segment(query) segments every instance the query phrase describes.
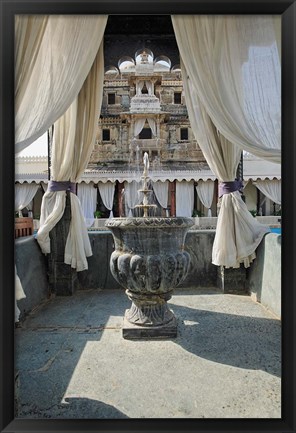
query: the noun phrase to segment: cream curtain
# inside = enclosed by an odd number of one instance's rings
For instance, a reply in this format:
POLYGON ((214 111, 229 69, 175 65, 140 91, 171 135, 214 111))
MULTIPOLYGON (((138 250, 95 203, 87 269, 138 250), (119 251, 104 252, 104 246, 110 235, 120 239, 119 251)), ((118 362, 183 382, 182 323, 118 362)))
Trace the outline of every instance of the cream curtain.
POLYGON ((147 119, 150 129, 151 127, 152 133, 155 137, 157 134, 156 126, 156 122, 155 119, 149 118, 146 119, 145 117, 141 118, 137 118, 134 124, 134 137, 135 137, 141 132, 145 125, 147 119))
POLYGON ((148 95, 152 95, 152 92, 153 86, 151 81, 147 81, 146 79, 145 83, 148 91, 148 95))
POLYGON ((138 80, 137 87, 137 94, 139 97, 142 93, 142 90, 144 86, 145 82, 144 80, 140 80, 139 82, 138 80))
POLYGON ((188 182, 186 181, 178 182, 177 180, 176 185, 176 216, 191 217, 192 215, 194 204, 194 185, 193 181, 188 182))
POLYGON ((146 120, 146 118, 137 118, 134 124, 134 137, 135 137, 141 132, 144 127, 146 120))
POLYGON ((152 184, 153 190, 158 201, 161 206, 165 209, 167 209, 168 203, 168 192, 169 182, 167 181, 163 182, 159 181, 153 181, 152 184))
POLYGON ((19 152, 32 143, 48 129, 59 117, 63 115, 77 96, 86 78, 95 58, 102 40, 107 19, 107 15, 63 15, 33 16, 17 15, 15 21, 15 151, 19 152))
MULTIPOLYGON (((65 114, 55 123, 52 152, 52 180, 57 182, 68 181, 76 183, 80 181, 82 175, 88 163, 95 139, 96 127, 102 100, 104 70, 103 53, 103 42, 102 42, 92 67, 76 99, 71 105, 65 114)), ((65 263, 70 265, 79 272, 88 268, 87 259, 92 253, 88 234, 79 200, 75 194, 71 193, 71 223, 65 249, 65 263)), ((50 242, 49 233, 63 215, 65 207, 66 191, 51 191, 49 187, 43 197, 41 209, 40 227, 36 236, 43 253, 50 253, 50 242)))
POLYGON ((150 128, 151 128, 153 136, 155 137, 157 136, 156 123, 155 119, 149 118, 147 118, 148 123, 150 128))
POLYGON ((107 182, 105 183, 99 182, 98 185, 99 191, 104 205, 109 211, 110 209, 110 213, 109 217, 113 219, 113 210, 112 212, 114 197, 115 187, 115 183, 111 182, 107 182))
POLYGON ((80 202, 82 211, 87 229, 92 226, 94 222, 94 213, 96 209, 97 199, 97 190, 94 186, 93 181, 88 184, 84 182, 80 182, 77 186, 77 196, 80 202))
MULTIPOLYGON (((219 182, 230 182, 234 181, 241 150, 244 149, 260 157, 276 162, 280 162, 280 68, 273 21, 269 16, 173 16, 172 19, 181 56, 182 72, 186 102, 192 127, 196 138, 211 169, 218 178, 219 182), (263 96, 259 102, 256 93, 259 89, 263 96), (245 77, 252 73, 250 80, 245 77), (261 104, 260 108, 256 107, 257 102, 261 104)), ((269 228, 260 224, 252 217, 235 187, 234 192, 223 193, 212 255, 212 263, 228 267, 238 267, 242 261, 247 268, 255 257, 255 250, 269 228)))
MULTIPOLYGON (((222 195, 220 211, 218 217, 215 240, 214 239, 212 254, 212 263, 219 266, 231 267, 238 268, 243 261, 245 267, 248 267, 255 257, 255 251, 265 233, 269 232, 269 228, 260 224, 252 216, 248 210, 246 205, 243 201, 239 192, 237 191, 222 195)), ((200 102, 196 92, 183 69, 182 70, 186 103, 191 124, 195 137, 208 163, 210 168, 217 177, 220 182, 229 182, 234 181, 241 153, 239 147, 234 145, 218 133, 211 120, 200 102)))
POLYGON ((274 23, 281 20, 280 16, 240 16, 174 15, 172 20, 179 50, 184 65, 183 70, 189 77, 200 101, 216 127, 229 141, 257 156, 275 162, 280 162, 281 158, 281 79, 280 60, 274 23))
POLYGON ((214 187, 214 183, 211 179, 206 181, 200 180, 197 185, 196 188, 197 193, 199 198, 204 206, 204 207, 208 209, 208 216, 212 216, 211 210, 211 206, 213 201, 214 187))
POLYGON ((133 216, 132 212, 132 208, 133 210, 137 204, 140 204, 141 200, 141 194, 139 193, 139 189, 141 189, 141 182, 139 181, 135 181, 135 180, 130 183, 126 182, 124 184, 124 189, 125 205, 126 209, 125 210, 125 214, 129 216, 133 216))
POLYGON ((42 188, 43 192, 46 192, 48 185, 47 183, 43 182, 40 183, 40 184, 42 188))
POLYGON ((267 179, 265 180, 261 180, 259 179, 255 182, 254 183, 255 185, 264 195, 277 204, 281 205, 281 180, 274 179, 272 180, 267 179))
POLYGON ((35 67, 41 45, 48 21, 49 16, 31 15, 16 15, 15 18, 15 95, 16 101, 21 101, 24 96, 26 89, 29 84, 31 72, 35 67))
POLYGON ((30 203, 33 199, 38 190, 39 186, 38 184, 34 183, 26 184, 28 183, 24 183, 22 184, 15 184, 15 211, 20 211, 29 205, 30 203))

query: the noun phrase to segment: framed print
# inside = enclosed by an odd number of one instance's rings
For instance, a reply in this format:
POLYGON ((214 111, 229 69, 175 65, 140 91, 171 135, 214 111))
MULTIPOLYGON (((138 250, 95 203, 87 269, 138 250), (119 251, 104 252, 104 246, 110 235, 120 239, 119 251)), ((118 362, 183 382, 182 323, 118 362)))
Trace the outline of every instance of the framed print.
POLYGON ((58 1, 33 2, 1 0, 1 111, 0 184, 1 372, 0 423, 2 432, 101 432, 173 432, 178 431, 221 432, 295 432, 295 371, 295 232, 295 151, 295 1, 183 1, 58 1), (43 136, 44 155, 24 152, 43 136), (235 257, 223 248, 231 238, 235 257), (265 236, 273 225, 274 233, 269 244, 265 236), (251 152, 262 171, 257 173, 251 152), (172 286, 181 286, 173 299, 172 286), (225 220, 232 220, 234 229, 230 230, 225 220))

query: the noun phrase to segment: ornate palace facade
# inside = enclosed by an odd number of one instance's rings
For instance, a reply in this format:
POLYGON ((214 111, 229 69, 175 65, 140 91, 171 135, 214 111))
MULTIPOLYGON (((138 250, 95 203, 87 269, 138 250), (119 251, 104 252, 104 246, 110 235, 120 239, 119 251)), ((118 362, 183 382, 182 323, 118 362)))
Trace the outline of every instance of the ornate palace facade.
POLYGON ((135 53, 135 58, 125 57, 119 59, 118 66, 110 66, 106 68, 101 114, 98 120, 98 128, 95 145, 88 168, 90 175, 100 174, 101 180, 116 182, 117 186, 116 193, 118 194, 126 182, 139 179, 144 151, 148 153, 150 162, 150 176, 155 181, 169 181, 169 199, 168 208, 173 216, 176 212, 176 200, 175 196, 176 182, 189 182, 194 188, 194 183, 201 179, 215 179, 208 167, 201 151, 193 135, 188 118, 184 95, 180 66, 171 64, 170 59, 163 55, 155 59, 151 50, 145 48, 135 53))

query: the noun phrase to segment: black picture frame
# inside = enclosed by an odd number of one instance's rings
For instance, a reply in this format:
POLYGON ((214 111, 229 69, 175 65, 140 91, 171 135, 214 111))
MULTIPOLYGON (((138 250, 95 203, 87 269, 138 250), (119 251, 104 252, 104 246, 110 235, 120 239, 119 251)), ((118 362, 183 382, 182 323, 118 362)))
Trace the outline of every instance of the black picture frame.
POLYGON ((296 190, 295 168, 296 164, 295 109, 296 102, 295 69, 296 53, 295 48, 296 8, 295 1, 277 0, 222 1, 216 0, 201 1, 195 0, 176 1, 162 0, 112 0, 60 1, 48 0, 42 1, 0 0, 1 64, 1 75, 0 86, 1 104, 0 131, 1 135, 0 156, 0 238, 1 350, 0 355, 1 363, 0 426, 2 432, 100 432, 174 432, 178 431, 215 432, 295 432, 295 417, 293 413, 295 405, 295 314, 296 309, 294 291, 296 286, 295 271, 295 212, 296 200, 292 200, 296 190), (29 420, 14 419, 14 219, 14 84, 14 15, 19 14, 65 14, 142 14, 146 15, 177 14, 282 14, 282 102, 283 126, 282 197, 284 205, 282 212, 283 227, 282 242, 282 323, 283 330, 282 359, 282 419, 172 419, 76 420, 29 420))

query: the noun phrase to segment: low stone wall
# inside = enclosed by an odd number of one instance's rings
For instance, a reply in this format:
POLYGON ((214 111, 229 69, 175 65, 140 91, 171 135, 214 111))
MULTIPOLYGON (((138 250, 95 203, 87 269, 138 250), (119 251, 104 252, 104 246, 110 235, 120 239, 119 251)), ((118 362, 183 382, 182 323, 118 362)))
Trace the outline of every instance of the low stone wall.
POLYGON ((268 225, 271 227, 280 227, 281 225, 281 217, 279 216, 256 216, 257 221, 264 225, 268 225))
POLYGON ((196 230, 188 232, 185 241, 185 250, 189 252, 191 259, 189 271, 183 283, 178 287, 185 287, 187 288, 192 287, 196 288, 201 287, 216 287, 217 283, 217 277, 218 267, 212 264, 212 248, 216 231, 210 230, 196 230))
MULTIPOLYGON (((191 254, 191 261, 189 273, 184 281, 179 287, 188 288, 196 288, 217 287, 226 293, 244 294, 250 293, 254 299, 260 302, 280 317, 281 313, 281 235, 270 233, 266 235, 256 251, 257 257, 249 269, 234 269, 224 270, 224 283, 222 288, 221 281, 221 269, 211 263, 212 246, 215 234, 215 230, 190 230, 186 236, 185 249, 191 254)), ((47 270, 47 259, 41 252, 36 240, 33 236, 16 239, 15 251, 17 271, 27 297, 17 302, 21 312, 20 320, 34 308, 49 297, 47 270)), ((109 265, 110 257, 114 249, 113 238, 111 232, 107 230, 89 233, 93 254, 88 260, 89 270, 77 273, 81 289, 123 289, 112 276, 109 265)))
POLYGON ((267 233, 256 251, 256 260, 252 263, 248 273, 248 285, 249 291, 253 299, 261 303, 274 313, 277 317, 281 318, 281 235, 273 233, 267 233))
POLYGON ((34 236, 27 236, 15 240, 15 260, 17 271, 19 277, 24 291, 27 297, 16 302, 20 311, 20 321, 31 311, 37 306, 49 297, 49 288, 47 274, 47 258, 41 251, 39 246, 34 236))
POLYGON ((80 272, 78 272, 78 279, 82 289, 116 289, 121 287, 113 277, 110 271, 110 264, 109 266, 110 257, 114 249, 113 242, 113 238, 111 232, 107 230, 95 232, 89 232, 89 236, 91 244, 93 255, 88 258, 88 270, 80 272))
POLYGON ((217 221, 218 217, 193 217, 194 222, 195 224, 195 228, 202 229, 215 229, 217 225, 217 221))
MULTIPOLYGON (((215 231, 204 231, 189 231, 186 238, 185 245, 185 249, 191 254, 191 261, 189 273, 180 287, 211 287, 216 286, 217 276, 217 267, 211 263, 211 254, 215 231)), ((110 231, 105 230, 100 232, 90 232, 89 234, 93 252, 93 256, 88 258, 88 270, 78 273, 78 278, 82 288, 87 289, 97 288, 106 289, 122 288, 115 280, 111 274, 109 265, 110 257, 114 249, 113 237, 110 231)))
MULTIPOLYGON (((29 236, 16 239, 15 244, 15 252, 17 272, 20 278, 26 296, 27 297, 17 302, 19 308, 21 312, 20 321, 31 311, 50 296, 47 271, 48 273, 47 257, 42 254, 39 246, 34 236, 29 236)), ((111 254, 114 250, 114 244, 112 235, 109 230, 96 231, 89 233, 93 254, 88 260, 88 270, 77 273, 80 286, 81 289, 101 289, 105 290, 112 289, 123 289, 112 276, 109 263, 111 254)), ((211 264, 211 253, 214 236, 214 231, 209 231, 204 230, 200 231, 189 231, 186 238, 185 249, 191 254, 191 259, 190 270, 186 278, 180 287, 215 287, 217 280, 217 267, 211 264)))

